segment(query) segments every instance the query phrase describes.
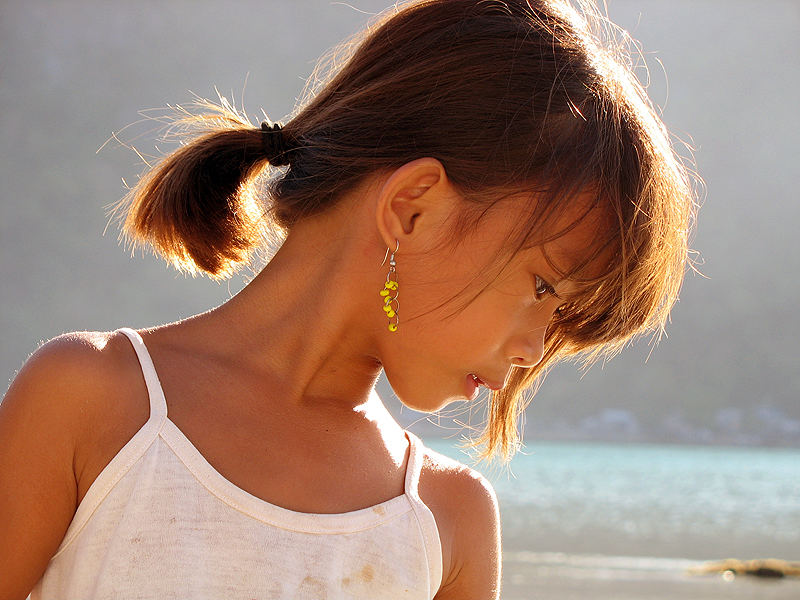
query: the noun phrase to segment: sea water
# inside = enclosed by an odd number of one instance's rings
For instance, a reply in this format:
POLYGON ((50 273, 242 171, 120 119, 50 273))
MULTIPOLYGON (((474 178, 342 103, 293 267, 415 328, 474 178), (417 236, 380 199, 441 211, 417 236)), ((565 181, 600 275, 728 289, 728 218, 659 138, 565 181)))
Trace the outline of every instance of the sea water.
POLYGON ((477 468, 493 483, 500 503, 504 554, 504 589, 516 598, 567 598, 571 597, 624 598, 702 597, 800 598, 800 581, 783 581, 774 586, 749 579, 737 584, 687 575, 688 569, 710 560, 768 558, 800 560, 800 449, 558 443, 528 443, 505 469, 477 464, 457 447, 456 440, 426 438, 425 443, 435 450, 477 468))

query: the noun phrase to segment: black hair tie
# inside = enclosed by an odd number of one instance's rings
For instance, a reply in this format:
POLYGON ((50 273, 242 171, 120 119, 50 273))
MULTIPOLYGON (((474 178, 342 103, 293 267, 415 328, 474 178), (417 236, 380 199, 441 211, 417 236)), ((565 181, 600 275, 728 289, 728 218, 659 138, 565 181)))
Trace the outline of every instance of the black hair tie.
POLYGON ((270 125, 267 121, 261 122, 262 138, 262 150, 272 166, 284 166, 290 164, 290 153, 293 148, 288 143, 282 131, 282 127, 277 123, 270 125))

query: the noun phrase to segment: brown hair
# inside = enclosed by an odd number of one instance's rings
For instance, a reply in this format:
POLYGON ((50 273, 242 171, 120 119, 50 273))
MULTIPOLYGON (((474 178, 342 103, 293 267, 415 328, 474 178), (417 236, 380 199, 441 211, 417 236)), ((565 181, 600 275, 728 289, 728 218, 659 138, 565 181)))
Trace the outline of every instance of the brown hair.
MULTIPOLYGON (((275 154, 262 144, 264 133, 227 105, 205 104, 203 114, 188 114, 180 122, 201 129, 201 135, 169 156, 141 180, 121 205, 125 212, 124 232, 136 242, 147 242, 179 268, 223 277, 244 261, 265 232, 284 231, 303 218, 324 211, 369 174, 429 155, 441 161, 454 185, 463 193, 468 208, 454 225, 458 240, 500 196, 526 189, 536 196, 535 208, 508 250, 509 256, 527 244, 541 243, 542 224, 560 213, 580 193, 589 189, 615 222, 590 257, 611 257, 602 275, 585 280, 584 292, 565 305, 546 333, 544 359, 533 368, 514 367, 510 384, 491 398, 486 428, 474 444, 484 445, 483 456, 511 457, 518 443, 517 419, 531 398, 525 394, 557 360, 582 353, 588 360, 617 351, 636 334, 661 330, 679 291, 687 261, 687 246, 694 205, 690 173, 674 151, 667 133, 632 70, 630 59, 613 40, 607 41, 610 26, 590 3, 579 2, 580 13, 561 0, 417 0, 393 8, 340 49, 350 57, 331 70, 282 130, 292 154, 278 157, 290 167, 284 172, 267 169, 275 154), (266 208, 258 208, 258 175, 269 175, 266 208)), ((580 280, 582 265, 567 275, 580 280)))

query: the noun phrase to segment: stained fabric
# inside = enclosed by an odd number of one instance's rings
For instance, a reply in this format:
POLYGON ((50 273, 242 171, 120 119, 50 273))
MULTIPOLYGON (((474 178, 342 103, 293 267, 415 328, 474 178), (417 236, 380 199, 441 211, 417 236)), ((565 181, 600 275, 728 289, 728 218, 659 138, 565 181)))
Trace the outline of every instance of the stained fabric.
POLYGON ((126 444, 95 480, 78 508, 62 542, 30 596, 30 600, 171 599, 213 600, 256 599, 432 599, 441 584, 442 564, 441 546, 434 516, 418 496, 417 487, 425 447, 413 433, 405 432, 410 445, 403 495, 365 509, 335 514, 316 514, 296 512, 265 502, 233 484, 218 473, 167 415, 167 404, 153 364, 142 338, 133 329, 122 329, 135 348, 144 375, 150 400, 150 419, 126 444))

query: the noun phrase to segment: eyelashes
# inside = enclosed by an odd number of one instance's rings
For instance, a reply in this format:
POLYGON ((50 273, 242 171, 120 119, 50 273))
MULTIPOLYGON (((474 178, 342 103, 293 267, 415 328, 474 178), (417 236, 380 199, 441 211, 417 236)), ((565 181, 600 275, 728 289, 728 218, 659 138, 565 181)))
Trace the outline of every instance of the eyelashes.
POLYGON ((542 300, 544 296, 549 295, 556 296, 555 290, 553 286, 538 275, 535 275, 535 298, 538 300, 542 300))
MULTIPOLYGON (((535 275, 535 298, 538 302, 542 300, 548 295, 550 295, 559 298, 555 291, 554 286, 538 275, 535 275)), ((557 319, 563 315, 565 304, 561 304, 553 311, 553 317, 557 319)))

